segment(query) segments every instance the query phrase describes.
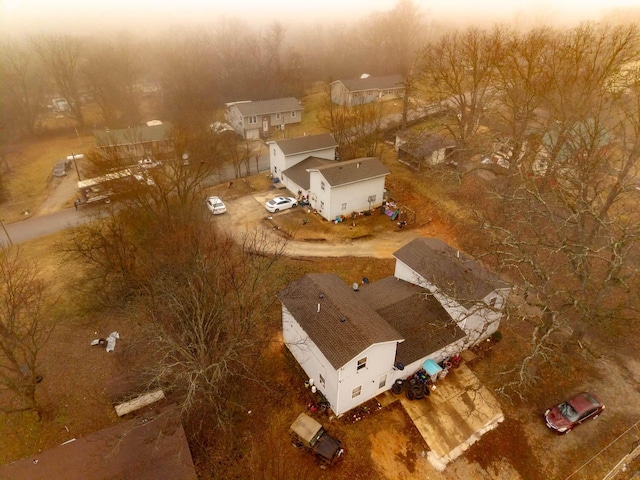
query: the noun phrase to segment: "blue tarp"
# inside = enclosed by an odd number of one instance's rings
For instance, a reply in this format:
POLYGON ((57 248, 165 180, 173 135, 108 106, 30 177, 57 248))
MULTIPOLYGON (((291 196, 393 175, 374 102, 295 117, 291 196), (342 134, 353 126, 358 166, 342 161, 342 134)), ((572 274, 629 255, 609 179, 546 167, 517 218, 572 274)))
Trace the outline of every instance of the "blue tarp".
POLYGON ((434 360, 428 359, 423 363, 423 367, 429 376, 435 375, 436 374, 443 370, 434 360))

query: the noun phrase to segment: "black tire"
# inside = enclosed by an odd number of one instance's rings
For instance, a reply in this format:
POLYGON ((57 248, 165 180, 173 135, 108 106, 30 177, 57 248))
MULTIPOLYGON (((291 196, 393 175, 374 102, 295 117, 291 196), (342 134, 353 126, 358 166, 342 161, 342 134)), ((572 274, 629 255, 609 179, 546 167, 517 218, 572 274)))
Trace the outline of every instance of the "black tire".
POLYGON ((292 208, 296 208, 297 206, 298 205, 294 203, 293 205, 292 203, 292 208))
POLYGON ((392 393, 396 394, 400 394, 402 392, 403 388, 403 387, 402 383, 399 383, 397 382, 393 384, 391 388, 392 393))
POLYGON ((414 390, 414 395, 416 400, 420 400, 420 399, 424 398, 424 391, 422 385, 417 385, 412 388, 413 392, 414 390))
POLYGON ((423 386, 423 390, 424 396, 429 396, 431 392, 431 391, 428 384, 424 384, 423 386))
POLYGON ((274 213, 278 213, 279 211, 280 210, 276 208, 274 211, 274 213))
POLYGON ((407 399, 411 400, 415 400, 415 392, 413 389, 409 389, 408 391, 407 389, 406 395, 405 393, 407 399))

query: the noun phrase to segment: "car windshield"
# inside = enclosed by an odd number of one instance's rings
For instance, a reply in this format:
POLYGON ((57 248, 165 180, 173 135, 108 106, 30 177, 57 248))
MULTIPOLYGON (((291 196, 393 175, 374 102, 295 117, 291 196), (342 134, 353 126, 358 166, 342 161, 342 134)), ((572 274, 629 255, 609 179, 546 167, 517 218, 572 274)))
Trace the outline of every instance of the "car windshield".
POLYGON ((567 419, 572 422, 577 421, 579 416, 576 410, 568 403, 564 402, 560 404, 559 403, 558 408, 561 414, 567 419))

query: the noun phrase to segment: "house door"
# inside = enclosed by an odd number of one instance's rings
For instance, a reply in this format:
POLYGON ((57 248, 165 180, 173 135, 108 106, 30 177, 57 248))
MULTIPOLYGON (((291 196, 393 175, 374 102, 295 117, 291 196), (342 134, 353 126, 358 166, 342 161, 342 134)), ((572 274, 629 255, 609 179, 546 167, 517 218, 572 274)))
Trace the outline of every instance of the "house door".
POLYGON ((263 132, 268 132, 269 128, 269 123, 267 118, 264 118, 263 121, 263 132))

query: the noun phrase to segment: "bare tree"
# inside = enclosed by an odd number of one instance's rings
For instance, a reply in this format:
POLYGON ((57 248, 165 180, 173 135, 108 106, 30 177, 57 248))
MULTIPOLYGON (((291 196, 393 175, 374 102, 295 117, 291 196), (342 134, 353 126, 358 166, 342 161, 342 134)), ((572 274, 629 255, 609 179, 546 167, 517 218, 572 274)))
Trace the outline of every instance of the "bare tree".
POLYGON ((152 268, 156 271, 148 285, 147 308, 149 323, 147 338, 152 338, 158 361, 150 369, 154 383, 165 385, 180 398, 179 403, 195 425, 207 423, 209 427, 226 429, 231 427, 232 419, 242 409, 240 393, 248 388, 259 388, 260 381, 252 373, 252 368, 268 341, 264 334, 266 315, 275 298, 273 284, 267 280, 271 269, 283 251, 284 243, 273 243, 265 233, 248 233, 236 242, 215 229, 203 224, 203 228, 191 229, 190 241, 184 242, 182 254, 165 259, 178 268, 152 268))
POLYGON ((338 149, 343 160, 367 156, 380 156, 383 139, 382 132, 385 127, 383 103, 375 102, 353 106, 339 105, 332 102, 330 92, 325 93, 323 109, 318 116, 320 125, 331 131, 338 144, 338 149))
POLYGON ((1 66, 0 72, 3 87, 1 94, 3 123, 8 131, 14 130, 18 133, 34 134, 35 130, 38 108, 43 92, 44 81, 40 65, 34 51, 28 44, 22 45, 15 42, 7 41, 2 47, 1 66))
POLYGON ((121 123, 127 125, 137 124, 140 119, 138 100, 134 93, 135 83, 139 74, 138 65, 137 51, 130 36, 122 36, 117 41, 100 43, 96 42, 92 47, 82 68, 87 85, 93 99, 101 109, 103 118, 107 125, 114 127, 121 123))
POLYGON ((84 126, 85 120, 82 109, 80 68, 84 53, 83 45, 80 38, 69 35, 43 35, 33 39, 33 45, 54 82, 58 93, 67 100, 69 107, 69 115, 77 122, 80 127, 84 126))
POLYGON ((507 35, 503 28, 496 27, 492 32, 470 28, 461 33, 455 32, 445 35, 436 42, 428 45, 422 55, 422 85, 427 96, 440 105, 444 114, 442 125, 457 142, 459 152, 472 151, 478 144, 481 123, 486 119, 488 109, 494 100, 497 92, 495 81, 496 68, 501 60, 507 35))
POLYGON ((31 410, 42 416, 43 409, 36 396, 37 385, 41 379, 38 373, 40 352, 48 339, 53 327, 53 321, 47 307, 47 283, 38 276, 38 266, 24 259, 19 250, 9 249, 1 249, 0 254, 0 310, 0 383, 4 389, 14 395, 14 402, 1 408, 5 412, 11 412, 31 410))
POLYGON ((407 75, 415 57, 422 48, 426 40, 428 31, 425 26, 422 13, 419 4, 412 0, 398 0, 391 10, 374 13, 362 20, 356 29, 359 55, 363 57, 364 67, 368 73, 407 75))
POLYGON ((513 143, 511 159, 515 165, 526 151, 527 140, 531 130, 537 125, 536 118, 537 109, 541 106, 548 92, 553 81, 546 66, 558 34, 547 28, 539 28, 524 34, 511 32, 504 50, 504 55, 501 62, 497 66, 497 72, 496 85, 500 92, 498 112, 513 143))

